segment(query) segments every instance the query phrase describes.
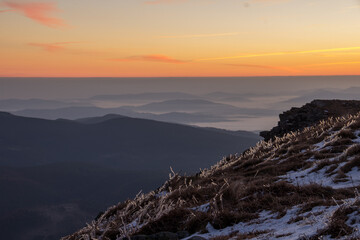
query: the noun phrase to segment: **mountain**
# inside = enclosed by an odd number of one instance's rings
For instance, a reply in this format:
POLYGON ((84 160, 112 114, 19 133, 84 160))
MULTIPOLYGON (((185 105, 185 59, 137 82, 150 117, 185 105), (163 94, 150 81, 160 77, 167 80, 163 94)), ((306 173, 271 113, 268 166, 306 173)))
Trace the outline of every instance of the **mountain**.
POLYGON ((41 118, 53 120, 61 118, 62 119, 68 119, 72 120, 92 118, 105 115, 121 115, 129 117, 149 119, 153 120, 186 124, 190 123, 209 122, 222 122, 231 121, 225 116, 216 116, 212 114, 195 113, 173 112, 165 113, 161 114, 143 113, 139 113, 132 110, 128 107, 110 108, 88 107, 66 107, 68 108, 50 109, 30 109, 12 112, 15 114, 21 116, 28 117, 41 118))
POLYGON ((128 94, 108 95, 97 95, 90 98, 92 100, 113 101, 126 101, 155 100, 159 101, 175 99, 194 99, 198 97, 196 96, 191 94, 179 92, 145 92, 147 93, 132 94, 128 94))
POLYGON ((249 101, 249 99, 243 96, 245 95, 238 93, 232 93, 217 91, 218 92, 213 92, 203 95, 205 99, 215 100, 219 101, 228 102, 234 101, 232 102, 245 102, 249 101))
POLYGON ((76 106, 81 105, 80 103, 72 102, 64 102, 52 100, 36 99, 3 99, 1 100, 0 101, 0 111, 17 111, 25 109, 47 109, 62 108, 72 106, 76 106))
POLYGON ((65 120, 48 120, 16 116, 10 113, 0 112, 0 191, 2 195, 0 199, 0 214, 1 238, 9 240, 57 239, 80 228, 83 222, 89 222, 105 207, 133 197, 141 190, 146 192, 158 187, 167 178, 171 166, 175 171, 190 174, 214 163, 224 155, 243 151, 256 143, 260 138, 252 133, 246 133, 242 136, 231 132, 225 132, 149 120, 110 115, 98 118, 75 121, 65 120))
POLYGON ((68 161, 31 166, 15 167, 0 166, 0 190, 3 196, 0 200, 0 225, 2 230, 1 239, 13 240, 27 240, 44 239, 55 240, 81 227, 84 222, 89 222, 105 207, 135 196, 141 190, 148 191, 159 186, 166 179, 167 171, 147 170, 129 170, 118 168, 114 168, 69 158, 68 161), (116 183, 116 189, 113 188, 116 183))
POLYGON ((124 111, 131 112, 122 108, 113 108, 109 109, 105 108, 101 108, 92 106, 86 107, 69 107, 54 109, 27 109, 18 111, 14 111, 13 113, 20 116, 29 117, 40 118, 54 120, 60 118, 73 120, 77 119, 102 116, 108 114, 118 114, 122 115, 124 111))
POLYGON ((332 117, 299 131, 289 132, 285 135, 268 141, 263 141, 242 154, 225 158, 209 169, 202 170, 195 175, 189 176, 173 173, 163 186, 151 192, 139 195, 135 198, 110 207, 94 221, 74 234, 64 237, 63 240, 98 239, 165 239, 282 239, 360 239, 360 195, 358 191, 360 184, 360 113, 336 118, 332 117))
POLYGON ((255 134, 244 138, 229 134, 176 124, 124 117, 107 120, 92 124, 85 124, 75 121, 55 121, 32 118, 28 118, 2 113, 0 119, 1 142, 2 146, 0 154, 1 158, 0 165, 11 166, 38 165, 62 161, 68 159, 74 159, 114 166, 120 166, 125 169, 159 169, 168 170, 170 165, 185 171, 202 167, 208 164, 227 153, 246 149, 260 139, 255 134), (171 152, 171 160, 168 159, 171 152))
POLYGON ((235 107, 230 105, 224 104, 216 103, 209 101, 200 99, 188 100, 179 99, 175 100, 171 100, 159 102, 151 103, 141 106, 134 108, 139 111, 156 112, 182 111, 183 112, 210 112, 208 111, 216 112, 220 111, 229 112, 239 110, 235 107))
MULTIPOLYGON (((97 117, 92 117, 76 119, 77 122, 89 124, 94 124, 104 122, 110 120, 121 118, 126 118, 126 116, 124 116, 116 114, 108 114, 103 116, 97 117)), ((59 120, 61 119, 56 119, 59 120)))
POLYGON ((52 109, 28 109, 11 112, 17 115, 28 117, 42 118, 54 120, 60 118, 73 120, 85 118, 89 118, 101 116, 109 114, 114 114, 137 118, 151 119, 153 120, 187 124, 188 124, 235 121, 242 118, 265 116, 275 116, 278 112, 277 110, 258 108, 239 108, 231 105, 202 100, 196 99, 198 100, 172 100, 152 103, 140 106, 127 106, 115 108, 103 108, 90 106, 88 107, 71 107, 52 109))
POLYGON ((354 100, 358 100, 360 99, 359 95, 360 91, 360 88, 356 87, 352 87, 354 88, 343 89, 345 90, 339 89, 317 89, 315 90, 302 93, 299 97, 292 98, 281 103, 286 103, 294 105, 297 104, 301 104, 301 105, 307 102, 309 102, 315 99, 333 99, 354 100))
POLYGON ((270 109, 254 108, 241 108, 233 106, 229 104, 218 103, 206 100, 198 99, 186 100, 178 99, 176 100, 171 100, 159 102, 151 103, 145 105, 134 107, 132 109, 139 112, 154 112, 161 113, 174 111, 179 112, 196 113, 209 114, 217 116, 219 115, 234 116, 238 115, 251 116, 263 116, 274 115, 275 111, 270 109))

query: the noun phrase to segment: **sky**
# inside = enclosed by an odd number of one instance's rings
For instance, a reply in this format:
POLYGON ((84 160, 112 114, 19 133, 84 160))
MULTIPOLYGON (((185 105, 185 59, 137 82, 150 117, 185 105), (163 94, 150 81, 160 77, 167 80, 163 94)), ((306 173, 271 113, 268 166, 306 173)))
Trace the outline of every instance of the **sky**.
POLYGON ((116 0, 63 0, 59 1, 7 0, 0 0, 0 77, 164 77, 249 76, 297 76, 320 75, 360 75, 360 0, 354 0, 116 0))

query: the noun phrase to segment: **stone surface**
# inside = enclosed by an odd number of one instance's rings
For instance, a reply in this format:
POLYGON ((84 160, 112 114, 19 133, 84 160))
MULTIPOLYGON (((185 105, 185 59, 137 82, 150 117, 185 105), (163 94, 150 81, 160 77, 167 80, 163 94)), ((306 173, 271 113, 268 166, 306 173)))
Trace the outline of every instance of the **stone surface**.
POLYGON ((283 135, 292 131, 302 130, 306 127, 312 126, 322 120, 324 120, 330 117, 336 117, 343 116, 349 114, 357 114, 360 110, 360 101, 350 100, 315 100, 299 108, 293 108, 279 115, 280 121, 279 120, 278 125, 269 131, 264 131, 259 134, 263 137, 266 141, 274 138, 283 136, 283 135))

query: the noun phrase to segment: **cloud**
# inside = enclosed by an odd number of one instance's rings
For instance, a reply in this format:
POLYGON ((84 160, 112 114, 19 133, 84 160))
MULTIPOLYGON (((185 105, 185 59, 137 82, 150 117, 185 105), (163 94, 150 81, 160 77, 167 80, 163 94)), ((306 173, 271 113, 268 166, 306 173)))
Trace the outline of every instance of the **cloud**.
POLYGON ((11 9, 7 9, 5 10, 0 10, 0 13, 8 12, 15 11, 11 9))
POLYGON ((71 44, 78 43, 80 42, 58 42, 56 43, 29 43, 28 45, 30 46, 39 47, 43 49, 45 51, 50 52, 54 52, 63 50, 67 50, 66 45, 71 44))
POLYGON ((347 48, 341 48, 323 49, 313 50, 299 51, 279 52, 263 53, 247 54, 235 56, 220 57, 212 58, 197 59, 197 61, 202 61, 221 60, 231 59, 248 58, 260 57, 275 56, 287 55, 306 54, 322 53, 335 52, 339 52, 355 50, 360 50, 360 47, 349 47, 347 48))
POLYGON ((123 62, 130 62, 141 61, 156 62, 166 63, 179 64, 187 63, 184 61, 176 59, 163 55, 143 55, 139 56, 133 56, 125 58, 119 59, 112 59, 112 61, 123 62))
POLYGON ((268 65, 264 65, 248 64, 224 64, 224 65, 237 67, 252 68, 256 68, 269 69, 285 71, 290 72, 300 72, 297 70, 292 68, 286 67, 272 66, 268 65))
POLYGON ((250 2, 255 2, 270 3, 277 3, 288 2, 292 0, 250 0, 250 2))
MULTIPOLYGON (((191 0, 147 0, 149 1, 145 1, 144 4, 151 5, 167 4, 182 3, 188 2, 191 0)), ((245 2, 244 1, 245 6, 249 6, 250 3, 279 3, 291 1, 292 0, 249 0, 245 2)), ((206 2, 205 0, 204 2, 206 2)))
POLYGON ((2 12, 7 12, 11 11, 18 12, 22 14, 28 18, 48 27, 55 28, 66 26, 63 20, 58 18, 52 17, 51 14, 59 11, 55 3, 35 2, 23 3, 6 1, 2 4, 10 9, 0 11, 2 12))
POLYGON ((150 1, 145 1, 144 4, 151 5, 164 4, 179 3, 188 2, 188 0, 154 0, 150 1))
POLYGON ((170 39, 187 38, 204 38, 211 37, 228 36, 235 36, 241 34, 238 32, 232 32, 228 33, 221 33, 207 34, 203 34, 185 35, 163 36, 159 36, 158 38, 170 39))
POLYGON ((327 66, 342 65, 349 65, 360 64, 360 61, 354 61, 350 62, 337 62, 325 63, 313 64, 300 66, 303 67, 316 67, 327 66))

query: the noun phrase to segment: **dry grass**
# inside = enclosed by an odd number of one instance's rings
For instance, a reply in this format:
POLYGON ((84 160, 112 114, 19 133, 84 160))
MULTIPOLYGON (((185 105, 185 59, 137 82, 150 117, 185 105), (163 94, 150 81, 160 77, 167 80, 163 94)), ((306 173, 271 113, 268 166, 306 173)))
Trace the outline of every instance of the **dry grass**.
POLYGON ((348 215, 354 212, 359 210, 359 206, 343 206, 345 207, 340 207, 333 215, 329 224, 325 229, 319 231, 318 236, 324 236, 329 235, 333 238, 339 238, 348 235, 352 234, 354 231, 354 229, 346 224, 346 222, 348 219, 348 215))
POLYGON ((342 129, 338 134, 337 136, 344 139, 355 139, 356 137, 352 130, 350 129, 342 129))
POLYGON ((347 173, 351 171, 354 167, 356 167, 360 168, 360 157, 357 157, 353 159, 347 163, 343 166, 341 167, 341 171, 345 173, 347 173))
POLYGON ((360 153, 360 144, 355 144, 353 145, 347 149, 345 153, 346 153, 346 157, 357 155, 359 155, 360 153))
POLYGON ((354 118, 354 120, 349 124, 349 128, 353 130, 359 130, 360 128, 360 118, 354 118))
MULTIPOLYGON (((156 233, 165 231, 168 232, 177 232, 183 230, 183 224, 185 224, 190 215, 191 212, 189 210, 182 208, 177 208, 164 215, 159 219, 156 221, 150 223, 145 226, 135 234, 139 234, 150 235, 156 233)), ((200 229, 194 229, 196 231, 200 229)))

